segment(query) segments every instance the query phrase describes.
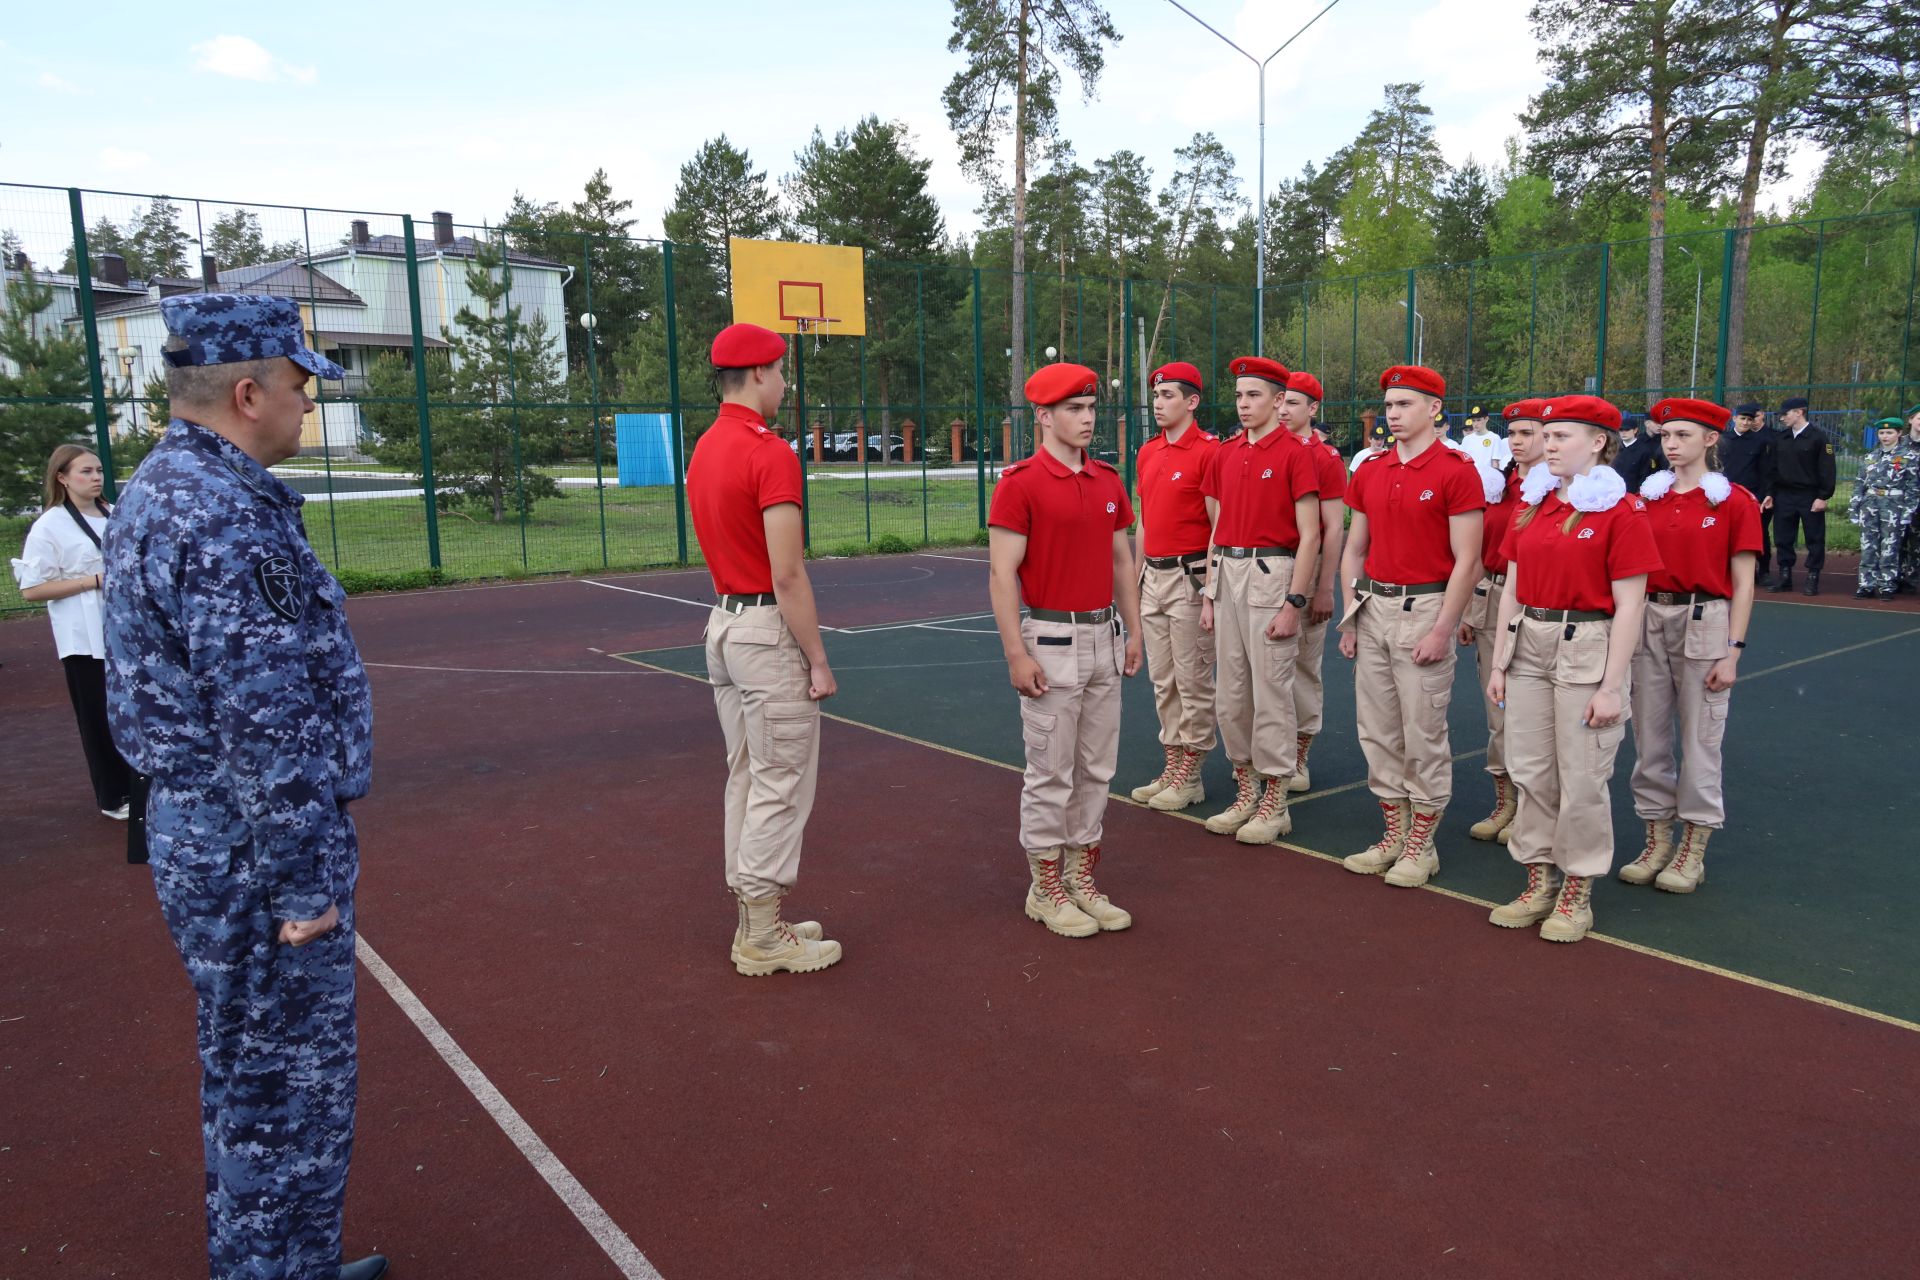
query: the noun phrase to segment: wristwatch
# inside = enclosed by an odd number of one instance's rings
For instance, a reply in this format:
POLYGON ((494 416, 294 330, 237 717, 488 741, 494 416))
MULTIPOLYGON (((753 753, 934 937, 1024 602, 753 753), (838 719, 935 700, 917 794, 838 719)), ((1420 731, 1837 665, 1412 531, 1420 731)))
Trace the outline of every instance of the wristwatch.
POLYGON ((1289 604, 1300 610, 1304 610, 1309 604, 1309 598, 1303 594, 1289 593, 1285 598, 1285 603, 1289 604))

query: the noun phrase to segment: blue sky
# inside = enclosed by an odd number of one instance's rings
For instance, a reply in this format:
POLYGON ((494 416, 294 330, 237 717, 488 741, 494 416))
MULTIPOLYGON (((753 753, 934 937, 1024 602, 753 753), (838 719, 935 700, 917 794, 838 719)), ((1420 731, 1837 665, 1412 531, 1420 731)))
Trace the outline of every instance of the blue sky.
MULTIPOLYGON (((946 0, 733 0, 724 23, 707 4, 460 3, 316 8, 310 6, 126 4, 92 5, 84 25, 62 6, 19 5, 0 34, 0 180, 396 212, 451 210, 462 223, 497 219, 517 189, 539 199, 571 200, 597 165, 634 204, 638 234, 656 234, 679 168, 703 140, 724 131, 777 180, 817 123, 830 134, 869 112, 906 122, 933 165, 933 188, 954 231, 972 230, 978 191, 961 173, 939 95, 958 63, 946 49, 951 9, 946 0)), ((1525 16, 1531 0, 1342 0, 1268 71, 1268 184, 1350 141, 1389 80, 1422 80, 1448 159, 1496 161, 1540 75, 1525 16)), ((1122 37, 1089 104, 1069 87, 1061 125, 1083 162, 1132 147, 1164 178, 1175 150, 1198 130, 1213 130, 1237 157, 1245 195, 1254 195, 1258 150, 1253 66, 1163 0, 1107 0, 1122 37)), ((1189 7, 1262 58, 1319 9, 1326 0, 1184 0, 1189 7)))

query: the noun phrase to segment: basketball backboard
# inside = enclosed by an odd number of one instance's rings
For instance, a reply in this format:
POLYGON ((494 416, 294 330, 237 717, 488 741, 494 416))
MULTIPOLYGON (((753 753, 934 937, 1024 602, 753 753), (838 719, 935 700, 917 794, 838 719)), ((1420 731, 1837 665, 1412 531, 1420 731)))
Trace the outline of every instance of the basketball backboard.
POLYGON ((729 248, 734 322, 753 323, 778 333, 811 333, 821 336, 863 336, 866 331, 863 252, 853 247, 729 238, 729 248))

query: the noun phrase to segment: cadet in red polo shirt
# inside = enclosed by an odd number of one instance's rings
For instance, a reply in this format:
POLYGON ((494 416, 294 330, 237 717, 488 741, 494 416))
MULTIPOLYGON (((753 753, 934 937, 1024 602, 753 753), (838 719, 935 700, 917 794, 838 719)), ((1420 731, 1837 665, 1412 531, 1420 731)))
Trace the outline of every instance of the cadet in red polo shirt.
POLYGON ((1500 443, 1507 460, 1496 485, 1488 478, 1485 457, 1494 453, 1489 446, 1473 456, 1487 486, 1481 561, 1486 574, 1476 586, 1460 629, 1460 645, 1475 647, 1477 680, 1483 692, 1483 703, 1489 729, 1486 768, 1496 784, 1494 811, 1468 829, 1470 838, 1504 842, 1517 809, 1517 798, 1508 775, 1504 745, 1504 707, 1484 694, 1494 669, 1500 599, 1506 582, 1507 560, 1503 548, 1505 534, 1522 505, 1518 492, 1527 472, 1541 460, 1540 416, 1545 400, 1529 399, 1508 404, 1502 412, 1508 435, 1500 443))
POLYGON ((1541 938, 1576 943, 1592 929, 1592 880, 1609 872, 1614 858, 1609 783, 1624 730, 1630 664, 1639 640, 1647 574, 1661 567, 1642 499, 1627 494, 1623 478, 1609 465, 1620 451, 1620 410, 1598 397, 1581 395, 1552 399, 1542 406, 1545 465, 1531 469, 1521 491, 1526 507, 1516 516, 1503 544, 1510 565, 1499 618, 1499 648, 1489 694, 1506 705, 1507 763, 1520 797, 1508 849, 1529 875, 1520 897, 1493 910, 1490 922, 1513 929, 1539 923, 1541 938))
POLYGON ((1640 488, 1663 567, 1650 573, 1642 639, 1632 661, 1631 702, 1637 756, 1632 781, 1636 812, 1647 828, 1642 852, 1618 872, 1621 881, 1688 893, 1704 880, 1704 852, 1710 835, 1725 824, 1721 753, 1732 689, 1752 614, 1756 567, 1762 549, 1760 508, 1753 495, 1709 466, 1710 451, 1731 419, 1729 411, 1705 400, 1666 399, 1651 407, 1648 418, 1662 426, 1661 446, 1670 468, 1650 475, 1640 488), (1681 840, 1673 843, 1670 823, 1682 822, 1681 840))
POLYGON ((1021 696, 1026 763, 1020 808, 1020 834, 1032 877, 1024 910, 1059 935, 1078 937, 1128 928, 1132 919, 1097 888, 1093 873, 1100 859, 1103 815, 1117 758, 1121 709, 1120 676, 1134 676, 1143 661, 1136 567, 1128 531, 1135 515, 1116 469, 1088 454, 1096 420, 1098 375, 1083 366, 1055 363, 1033 373, 1024 389, 1035 410, 1040 445, 1032 457, 1003 471, 989 510, 991 598, 1012 684, 1021 696))
POLYGON ((1322 384, 1313 375, 1293 370, 1279 409, 1283 426, 1308 449, 1315 461, 1320 518, 1321 543, 1313 593, 1301 634, 1294 676, 1297 751, 1289 786, 1291 792, 1306 792, 1312 785, 1307 761, 1313 740, 1322 728, 1324 709, 1324 655, 1328 624, 1334 609, 1335 587, 1344 538, 1347 465, 1315 424, 1323 396, 1322 384))
POLYGON ((1214 503, 1201 492, 1203 470, 1219 441, 1196 425, 1194 415, 1202 393, 1201 375, 1194 365, 1177 361, 1158 368, 1151 374, 1152 408, 1160 433, 1140 447, 1136 464, 1140 501, 1137 535, 1142 561, 1140 596, 1147 665, 1153 688, 1165 763, 1161 775, 1131 792, 1132 798, 1167 812, 1182 809, 1206 797, 1200 769, 1214 742, 1214 637, 1199 626, 1214 503))
POLYGON ((781 918, 781 900, 797 879, 804 829, 815 795, 819 737, 819 702, 837 690, 822 642, 803 554, 801 473, 796 455, 766 424, 784 399, 784 338, 759 326, 735 323, 716 336, 710 354, 723 400, 715 422, 698 440, 688 465, 686 489, 695 532, 719 597, 706 627, 706 658, 727 751, 724 834, 726 883, 739 904, 732 958, 738 971, 749 976, 822 970, 840 960, 843 949, 814 922, 788 923, 781 918))
POLYGON ((1203 482, 1203 492, 1217 503, 1207 599, 1200 624, 1217 635, 1216 718, 1235 778, 1236 794, 1230 807, 1206 821, 1208 830, 1251 844, 1269 844, 1292 830, 1286 797, 1298 750, 1293 688, 1298 647, 1314 584, 1320 525, 1315 460, 1280 423, 1279 409, 1289 371, 1275 360, 1245 355, 1230 362, 1242 432, 1221 444, 1203 482))
POLYGON ((1446 388, 1440 374, 1422 366, 1395 366, 1381 374, 1385 416, 1396 443, 1359 466, 1348 485, 1347 502, 1353 514, 1341 570, 1346 599, 1340 645, 1343 655, 1355 659, 1356 721, 1373 791, 1384 815, 1383 839, 1342 861, 1349 871, 1386 875, 1387 883, 1401 888, 1422 885, 1439 869, 1433 834, 1452 791, 1447 719, 1456 662, 1457 628, 1481 572, 1483 486, 1469 458, 1440 439, 1436 430, 1446 388))

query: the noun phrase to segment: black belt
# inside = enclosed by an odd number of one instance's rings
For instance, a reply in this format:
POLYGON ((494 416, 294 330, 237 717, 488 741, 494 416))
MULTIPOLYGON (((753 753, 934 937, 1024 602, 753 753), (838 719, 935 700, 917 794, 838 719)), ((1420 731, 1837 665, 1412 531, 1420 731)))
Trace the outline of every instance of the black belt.
POLYGON ((1173 557, 1146 557, 1145 562, 1148 567, 1159 570, 1182 569, 1197 565, 1204 566, 1206 559, 1206 553, 1202 551, 1173 557))
POLYGON ((1110 605, 1100 609, 1091 611, 1062 611, 1039 608, 1030 608, 1029 615, 1036 621, 1079 624, 1097 624, 1111 621, 1115 615, 1114 607, 1110 605))
POLYGON ((1503 587, 1507 580, 1507 575, 1503 573, 1484 575, 1481 583, 1476 585, 1474 589, 1474 595, 1485 598, 1489 593, 1485 584, 1490 583, 1496 587, 1503 587))
POLYGON ((1648 594, 1647 600, 1651 603, 1668 606, 1702 604, 1727 600, 1728 597, 1703 592, 1689 593, 1654 592, 1648 594))
POLYGON ((1443 593, 1449 584, 1445 581, 1415 584, 1396 584, 1380 582, 1363 576, 1356 581, 1356 589, 1361 592, 1391 598, 1443 593))
POLYGON ((1274 556, 1292 557, 1295 553, 1295 548, 1277 547, 1250 547, 1216 546, 1215 551, 1229 559, 1247 559, 1274 556))
POLYGON ((716 607, 724 611, 737 615, 748 607, 756 607, 773 606, 777 604, 777 599, 771 592, 752 595, 720 595, 716 607))
POLYGON ((1563 622, 1569 624, 1610 620, 1613 615, 1604 611, 1588 610, 1570 610, 1548 609, 1526 606, 1522 608, 1524 616, 1531 620, 1545 622, 1563 622))

